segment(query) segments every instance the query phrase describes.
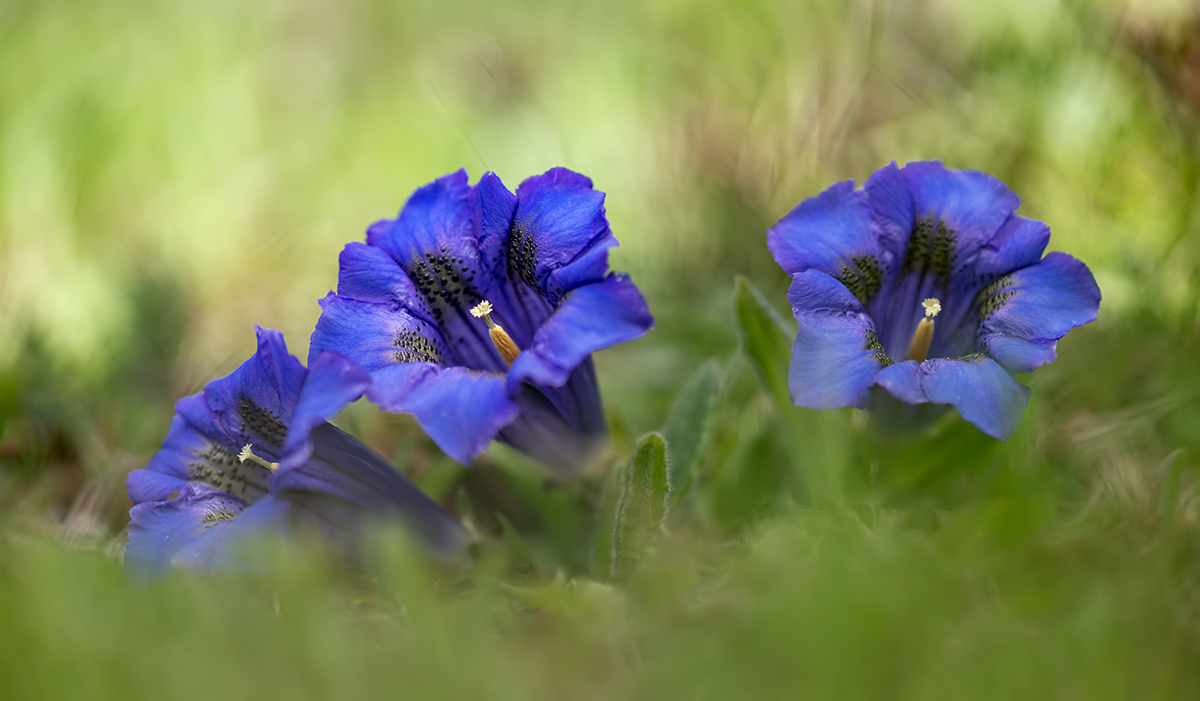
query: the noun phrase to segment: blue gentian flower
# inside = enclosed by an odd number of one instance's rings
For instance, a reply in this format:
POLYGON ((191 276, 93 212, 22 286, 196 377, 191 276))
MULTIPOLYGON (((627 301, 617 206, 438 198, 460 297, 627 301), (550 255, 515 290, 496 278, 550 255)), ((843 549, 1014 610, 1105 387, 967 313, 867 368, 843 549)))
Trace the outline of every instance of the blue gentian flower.
POLYGON ((982 172, 946 169, 940 162, 913 162, 900 169, 893 163, 875 172, 858 190, 852 180, 839 183, 803 202, 768 231, 768 246, 778 264, 793 278, 788 297, 799 325, 788 380, 794 404, 812 409, 869 406, 874 387, 907 404, 949 405, 982 431, 1004 441, 1015 431, 1030 391, 1013 377, 1055 360, 1057 340, 1073 328, 1096 320, 1101 294, 1087 266, 1067 254, 1054 252, 1041 257, 1051 235, 1046 224, 1014 214, 1021 200, 1001 181, 982 172))
POLYGON ((152 574, 172 566, 204 571, 235 565, 236 552, 242 543, 261 535, 286 536, 301 527, 329 537, 335 544, 347 546, 368 519, 396 519, 436 555, 450 556, 466 544, 467 534, 459 523, 380 456, 327 421, 362 394, 370 380, 361 369, 334 353, 320 354, 307 370, 288 353, 281 333, 258 328, 258 352, 230 375, 207 384, 202 393, 180 399, 166 439, 145 468, 131 472, 126 484, 133 503, 125 561, 132 575, 152 574))
POLYGON ((321 301, 323 311, 311 341, 311 352, 338 351, 371 374, 367 397, 388 411, 410 413, 446 454, 466 464, 495 437, 557 468, 572 469, 584 465, 607 432, 590 353, 643 336, 654 323, 641 294, 626 276, 608 272, 608 251, 617 245, 605 217, 604 194, 593 189, 589 178, 558 167, 524 181, 513 195, 492 172, 470 187, 465 170, 447 175, 415 191, 395 220, 383 220, 368 228, 366 244, 350 243, 341 254, 338 290, 321 301))

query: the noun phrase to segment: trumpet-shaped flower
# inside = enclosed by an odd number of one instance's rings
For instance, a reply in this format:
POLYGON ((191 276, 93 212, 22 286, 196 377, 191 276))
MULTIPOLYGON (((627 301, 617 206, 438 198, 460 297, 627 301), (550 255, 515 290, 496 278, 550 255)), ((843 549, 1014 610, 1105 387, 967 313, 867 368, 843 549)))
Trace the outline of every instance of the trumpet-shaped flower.
POLYGON ((352 540, 366 520, 396 519, 436 555, 451 555, 467 543, 467 534, 459 523, 380 456, 327 421, 362 394, 370 380, 363 371, 335 353, 320 354, 307 370, 288 353, 281 333, 258 328, 258 352, 230 375, 207 384, 202 393, 180 399, 166 439, 145 468, 133 471, 126 482, 133 506, 125 562, 132 574, 151 574, 171 566, 205 571, 231 565, 241 544, 261 535, 287 536, 296 528, 309 528, 342 545, 352 540))
POLYGON ((1001 181, 982 172, 946 169, 940 162, 913 162, 900 169, 893 163, 875 172, 858 190, 853 181, 842 182, 803 202, 768 231, 768 246, 778 264, 793 277, 788 296, 799 326, 788 378, 794 404, 811 408, 868 407, 875 387, 905 403, 955 406, 962 417, 993 437, 1005 440, 1016 430, 1030 391, 1012 376, 1054 361, 1057 341, 1073 328, 1096 320, 1101 294, 1086 265, 1060 252, 1042 255, 1051 234, 1046 224, 1015 214, 1021 200, 1001 181))
POLYGON ((605 217, 604 197, 585 176, 560 168, 525 180, 514 195, 490 172, 472 187, 464 170, 447 175, 415 191, 396 219, 380 221, 368 229, 366 244, 350 243, 341 254, 338 290, 321 301, 323 311, 311 341, 312 354, 336 350, 371 374, 367 397, 386 410, 413 414, 421 426, 448 455, 466 464, 495 437, 553 466, 569 469, 583 465, 607 432, 591 357, 592 352, 640 337, 654 324, 642 295, 626 276, 608 272, 608 251, 617 245, 605 217))

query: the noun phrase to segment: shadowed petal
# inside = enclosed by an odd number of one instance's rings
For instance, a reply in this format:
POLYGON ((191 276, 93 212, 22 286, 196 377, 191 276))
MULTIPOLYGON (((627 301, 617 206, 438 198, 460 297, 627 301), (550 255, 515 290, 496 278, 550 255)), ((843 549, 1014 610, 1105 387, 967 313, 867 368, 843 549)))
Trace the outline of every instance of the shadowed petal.
MULTIPOLYGON (((198 432, 183 416, 177 414, 172 417, 170 427, 161 447, 150 460, 144 470, 165 477, 169 477, 181 482, 190 478, 188 464, 196 459, 196 454, 203 451, 209 444, 211 439, 198 432)), ((147 494, 135 496, 131 486, 130 497, 135 503, 148 500, 155 501, 164 499, 170 490, 160 497, 147 494)), ((200 395, 193 395, 194 399, 202 401, 200 395)))
POLYGON ((368 399, 388 411, 413 414, 425 432, 451 457, 465 464, 482 451, 497 433, 516 418, 519 410, 516 403, 509 397, 504 374, 479 372, 462 367, 444 367, 428 363, 410 363, 385 368, 372 374, 372 383, 367 392, 368 399))
POLYGON ((331 351, 324 351, 310 365, 295 412, 291 418, 288 437, 280 467, 273 481, 293 467, 307 460, 312 450, 310 435, 314 429, 336 416, 343 408, 363 395, 371 381, 367 373, 341 355, 331 351))
POLYGON ((980 296, 982 322, 979 334, 989 354, 1012 373, 1027 372, 1045 363, 1052 362, 1055 356, 1055 342, 1073 328, 1089 323, 1097 318, 1101 295, 1093 276, 1085 265, 1069 255, 1055 252, 1047 255, 1040 263, 1022 269, 993 283, 980 296))
POLYGON ((135 505, 149 501, 165 501, 170 495, 183 489, 187 484, 186 480, 176 476, 148 469, 138 469, 130 472, 126 481, 126 485, 129 498, 135 505))
POLYGON ((876 342, 874 325, 858 301, 845 286, 824 272, 814 269, 795 274, 789 290, 789 299, 799 328, 793 347, 792 362, 789 371, 789 388, 793 402, 799 406, 815 409, 831 409, 851 406, 865 407, 869 404, 871 383, 877 372, 889 362, 876 342))
POLYGON ((912 404, 929 403, 953 405, 962 417, 985 433, 1000 440, 1006 440, 1015 432, 1031 391, 1019 382, 995 361, 989 358, 973 357, 949 359, 945 358, 928 360, 924 362, 906 361, 895 364, 879 372, 874 382, 900 400, 912 404))
MULTIPOLYGON (((514 397, 520 409, 519 417, 500 432, 498 438, 551 467, 567 471, 576 471, 589 464, 603 443, 607 430, 599 401, 589 401, 593 406, 563 406, 565 398, 556 394, 570 394, 572 382, 560 389, 547 392, 528 383, 514 397)), ((581 376, 591 376, 590 364, 574 371, 573 380, 581 376)), ((597 397, 593 390, 590 398, 597 397)), ((587 402, 589 397, 579 397, 587 402)))
POLYGON ((286 537, 289 533, 291 506, 286 500, 276 494, 270 494, 231 517, 213 524, 201 523, 203 530, 187 540, 171 557, 171 565, 196 571, 211 571, 230 567, 247 570, 256 569, 254 553, 248 549, 263 537, 286 537))
POLYGON ((225 493, 203 490, 188 486, 182 490, 178 497, 169 501, 147 502, 136 505, 131 509, 125 560, 126 569, 132 575, 144 577, 160 571, 170 566, 175 555, 189 543, 220 523, 224 522, 242 513, 246 508, 246 503, 225 493))
POLYGON ((282 335, 277 331, 255 327, 259 342, 257 352, 230 375, 212 381, 205 386, 203 395, 226 446, 239 446, 251 442, 273 461, 281 454, 287 428, 284 422, 292 415, 306 371, 298 360, 289 355, 282 335))
POLYGON ((526 380, 549 387, 560 387, 566 383, 571 373, 593 352, 641 337, 655 324, 643 297, 627 276, 614 274, 600 282, 571 290, 537 333, 533 345, 519 355, 508 374, 508 390, 515 395, 526 380))
POLYGON ((437 552, 447 553, 459 550, 470 538, 460 523, 431 499, 403 474, 364 444, 332 425, 325 423, 316 427, 311 438, 311 459, 300 467, 286 472, 281 469, 272 485, 290 501, 302 505, 324 523, 336 525, 338 532, 355 532, 369 519, 381 520, 399 518, 421 542, 437 552), (326 498, 330 496, 350 502, 345 504, 326 498))
MULTIPOLYGON (((224 380, 234 379, 221 385, 215 410, 209 403, 211 382, 203 393, 189 396, 177 402, 169 431, 161 447, 150 460, 145 470, 132 473, 127 482, 130 499, 135 503, 163 500, 187 483, 201 484, 252 501, 267 492, 268 473, 256 463, 240 463, 236 456, 242 445, 249 442, 256 443, 256 451, 274 461, 281 452, 286 416, 275 416, 276 424, 268 425, 270 417, 261 406, 281 403, 279 399, 271 400, 270 382, 261 380, 273 374, 262 366, 253 366, 248 362, 224 380), (236 377, 257 379, 258 383, 243 387, 236 377), (259 437, 261 433, 271 433, 271 442, 259 437), (236 411, 229 411, 229 403, 235 403, 236 411), (159 479, 156 474, 167 476, 159 479)), ((294 396, 283 399, 282 404, 294 403, 294 396)))

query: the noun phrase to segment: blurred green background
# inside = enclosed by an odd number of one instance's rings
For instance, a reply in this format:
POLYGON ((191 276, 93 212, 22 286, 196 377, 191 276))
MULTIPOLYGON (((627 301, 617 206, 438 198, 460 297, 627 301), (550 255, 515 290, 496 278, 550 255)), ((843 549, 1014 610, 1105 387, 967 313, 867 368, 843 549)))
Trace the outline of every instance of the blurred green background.
POLYGON ((514 698, 1200 698, 1200 528, 1196 481, 1200 427, 1200 12, 1193 2, 1050 1, 578 2, 317 2, 3 0, 0 4, 0 684, 7 698, 478 696, 514 698), (165 434, 174 401, 233 369, 254 351, 253 324, 280 329, 303 359, 321 297, 336 284, 337 252, 376 219, 394 216, 413 188, 457 168, 498 173, 508 186, 559 164, 587 174, 603 192, 619 248, 611 260, 645 291, 658 325, 644 340, 596 356, 617 458, 627 459, 639 434, 702 435, 686 495, 677 478, 670 516, 628 566, 611 558, 611 520, 622 471, 561 485, 497 447, 470 473, 446 460, 410 419, 358 403, 339 420, 468 521, 481 538, 473 568, 433 572, 393 542, 370 577, 348 578, 293 553, 263 579, 177 577, 150 589, 129 589, 118 564, 127 516, 124 475, 145 463, 165 434), (795 333, 784 301, 787 279, 766 252, 764 230, 801 200, 846 177, 862 180, 884 163, 929 158, 998 175, 1023 197, 1021 213, 1050 223, 1051 246, 1089 264, 1104 294, 1100 320, 1061 341, 1058 362, 1022 379, 1035 390, 1017 436, 1001 446, 951 416, 923 438, 896 446, 865 437, 860 412, 811 413, 783 405, 770 383, 788 351, 753 321, 775 322, 735 277, 742 274, 795 333), (713 400, 707 431, 682 428, 693 399, 675 399, 685 385, 713 400), (828 501, 818 484, 832 473, 841 490, 828 501))

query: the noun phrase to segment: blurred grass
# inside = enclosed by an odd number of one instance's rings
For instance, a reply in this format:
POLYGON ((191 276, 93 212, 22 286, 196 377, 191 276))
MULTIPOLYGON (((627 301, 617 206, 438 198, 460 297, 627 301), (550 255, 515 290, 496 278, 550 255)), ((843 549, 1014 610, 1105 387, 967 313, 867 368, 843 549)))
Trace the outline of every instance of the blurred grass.
POLYGON ((418 696, 976 698, 1195 698, 1200 695, 1196 476, 1200 423, 1200 15, 1189 2, 833 2, 391 3, 374 0, 275 3, 10 1, 0 4, 0 679, 15 697, 324 696, 396 692, 418 696), (413 188, 451 169, 495 170, 509 186, 557 164, 587 173, 604 192, 619 248, 613 266, 632 273, 659 320, 648 338, 596 357, 618 459, 628 458, 638 435, 663 427, 676 394, 709 357, 719 359, 712 421, 691 487, 638 569, 618 585, 589 570, 596 515, 611 500, 601 473, 576 484, 554 484, 500 448, 471 473, 451 465, 409 420, 356 404, 340 421, 407 471, 480 531, 480 562, 472 572, 430 573, 393 545, 372 579, 346 582, 316 564, 285 557, 267 581, 176 578, 155 588, 128 589, 116 561, 126 517, 123 476, 149 459, 165 432, 173 401, 232 369, 252 352, 254 323, 282 330, 303 359, 320 297, 336 283, 337 252, 376 219, 394 215, 413 188), (786 280, 765 251, 763 229, 835 179, 862 178, 887 161, 924 158, 995 173, 1023 197, 1022 213, 1051 223, 1052 245, 1089 263, 1105 293, 1100 320, 1061 341, 1058 362, 1023 379, 1035 390, 1017 437, 999 446, 960 422, 941 422, 926 439, 898 447, 861 441, 861 414, 783 411, 759 388, 752 360, 741 355, 732 294, 734 274, 745 275, 781 313, 786 280), (812 464, 844 454, 846 509, 811 510, 802 477, 812 464))

